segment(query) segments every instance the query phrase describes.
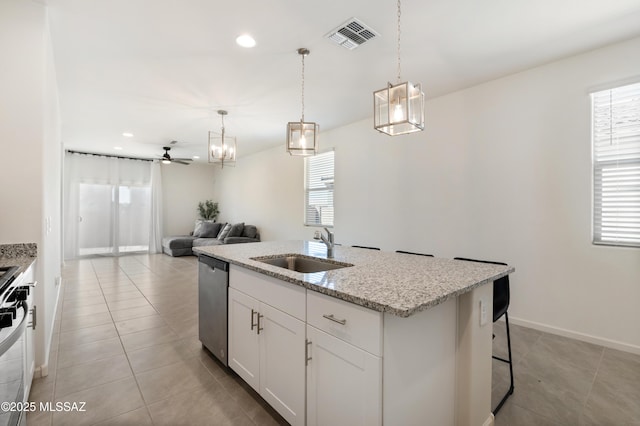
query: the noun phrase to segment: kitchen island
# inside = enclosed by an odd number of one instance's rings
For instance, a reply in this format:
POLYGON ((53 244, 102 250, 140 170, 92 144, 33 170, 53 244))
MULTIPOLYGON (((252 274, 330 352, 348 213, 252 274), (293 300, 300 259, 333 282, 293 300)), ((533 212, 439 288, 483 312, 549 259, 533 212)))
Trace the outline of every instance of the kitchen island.
POLYGON ((490 404, 491 386, 492 286, 487 284, 514 271, 513 267, 336 246, 334 258, 325 261, 349 266, 321 272, 302 273, 265 263, 269 258, 285 255, 298 255, 326 259, 326 247, 321 243, 305 241, 286 241, 197 248, 197 253, 229 262, 229 365, 291 424, 490 425, 493 421, 490 404))

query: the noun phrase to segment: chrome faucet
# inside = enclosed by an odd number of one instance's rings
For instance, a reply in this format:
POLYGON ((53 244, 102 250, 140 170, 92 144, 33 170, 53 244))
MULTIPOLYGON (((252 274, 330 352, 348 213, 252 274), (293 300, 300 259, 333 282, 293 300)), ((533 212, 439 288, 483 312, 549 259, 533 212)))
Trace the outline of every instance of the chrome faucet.
POLYGON ((327 227, 324 228, 327 233, 327 238, 320 232, 316 232, 314 239, 322 241, 327 247, 327 258, 334 258, 333 248, 334 250, 334 233, 329 230, 327 227))

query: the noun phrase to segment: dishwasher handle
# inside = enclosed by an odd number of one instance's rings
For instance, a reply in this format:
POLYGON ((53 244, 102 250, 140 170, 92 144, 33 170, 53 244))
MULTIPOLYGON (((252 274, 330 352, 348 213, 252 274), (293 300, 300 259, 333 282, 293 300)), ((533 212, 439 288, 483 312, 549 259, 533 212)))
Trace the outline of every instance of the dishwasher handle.
POLYGON ((207 265, 213 269, 218 269, 225 272, 228 272, 229 265, 228 263, 215 258, 210 257, 205 255, 199 255, 199 262, 203 263, 207 265))

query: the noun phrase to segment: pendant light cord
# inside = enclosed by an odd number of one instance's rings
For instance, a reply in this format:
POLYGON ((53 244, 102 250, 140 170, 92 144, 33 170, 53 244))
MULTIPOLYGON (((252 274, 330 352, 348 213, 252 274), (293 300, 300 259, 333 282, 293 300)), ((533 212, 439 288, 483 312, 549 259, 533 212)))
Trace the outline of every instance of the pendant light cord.
POLYGON ((304 87, 305 79, 304 81, 305 67, 305 55, 306 57, 305 53, 301 54, 302 58, 302 63, 301 84, 301 95, 302 93, 301 100, 301 112, 302 110, 301 117, 301 122, 304 122, 304 87))
POLYGON ((224 122, 224 115, 221 115, 221 121, 222 125, 221 130, 222 133, 221 138, 221 143, 224 150, 225 143, 224 142, 225 129, 224 122))
POLYGON ((401 81, 401 60, 400 56, 401 34, 401 0, 398 0, 397 3, 397 58, 398 62, 397 71, 397 80, 399 84, 401 81))

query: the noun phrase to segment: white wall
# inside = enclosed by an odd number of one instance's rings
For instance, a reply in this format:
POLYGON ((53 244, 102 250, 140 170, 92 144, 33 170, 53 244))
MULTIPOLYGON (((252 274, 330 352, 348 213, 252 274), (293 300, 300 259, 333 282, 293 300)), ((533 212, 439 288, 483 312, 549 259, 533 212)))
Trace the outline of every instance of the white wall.
POLYGON ((55 284, 60 274, 60 185, 61 150, 57 90, 45 6, 37 2, 17 0, 3 0, 0 4, 0 55, 3 59, 0 69, 0 137, 4 161, 0 170, 0 198, 5 202, 0 210, 0 244, 34 242, 38 244, 37 286, 35 300, 38 309, 39 325, 36 330, 36 365, 46 370, 55 309, 59 287, 55 284))
POLYGON ((192 164, 188 166, 177 164, 171 164, 162 166, 163 225, 163 236, 186 235, 193 230, 195 221, 199 216, 196 209, 199 202, 208 199, 216 200, 213 187, 215 165, 201 164, 192 164))
POLYGON ((41 242, 41 222, 43 195, 43 160, 42 156, 44 68, 45 47, 43 42, 44 38, 45 15, 43 7, 30 1, 8 0, 0 2, 0 53, 3 64, 0 69, 0 136, 3 160, 0 170, 2 184, 0 188, 0 199, 5 200, 0 211, 0 239, 2 243, 41 242))
POLYGON ((42 302, 38 312, 42 319, 43 327, 37 328, 36 337, 40 343, 36 361, 40 365, 48 365, 48 359, 60 286, 62 258, 62 194, 61 189, 63 154, 61 134, 61 124, 58 97, 58 93, 52 46, 48 24, 45 28, 44 98, 43 102, 44 106, 42 149, 42 168, 43 208, 42 212, 43 230, 41 256, 42 260, 38 264, 41 286, 39 290, 38 297, 42 302))
POLYGON ((257 226, 261 240, 312 238, 313 231, 306 232, 302 226, 304 209, 303 202, 304 193, 303 170, 303 159, 299 157, 292 157, 285 153, 283 146, 238 159, 236 167, 227 167, 216 170, 214 183, 216 200, 220 202, 220 221, 233 223, 240 222, 257 226))
MULTIPOLYGON (((589 88, 635 77, 640 80, 640 38, 635 39, 503 78, 426 102, 427 129, 423 133, 392 138, 374 132, 371 119, 320 134, 322 148, 336 148, 336 240, 341 243, 378 246, 385 250, 416 250, 444 257, 464 256, 505 261, 514 266, 510 315, 516 322, 640 353, 640 249, 593 246, 590 242, 591 164, 589 101, 589 88)), ((216 171, 215 197, 234 219, 257 223, 264 239, 310 238, 314 230, 302 227, 303 175, 302 159, 289 157, 280 146, 239 160, 236 169, 216 171)))

